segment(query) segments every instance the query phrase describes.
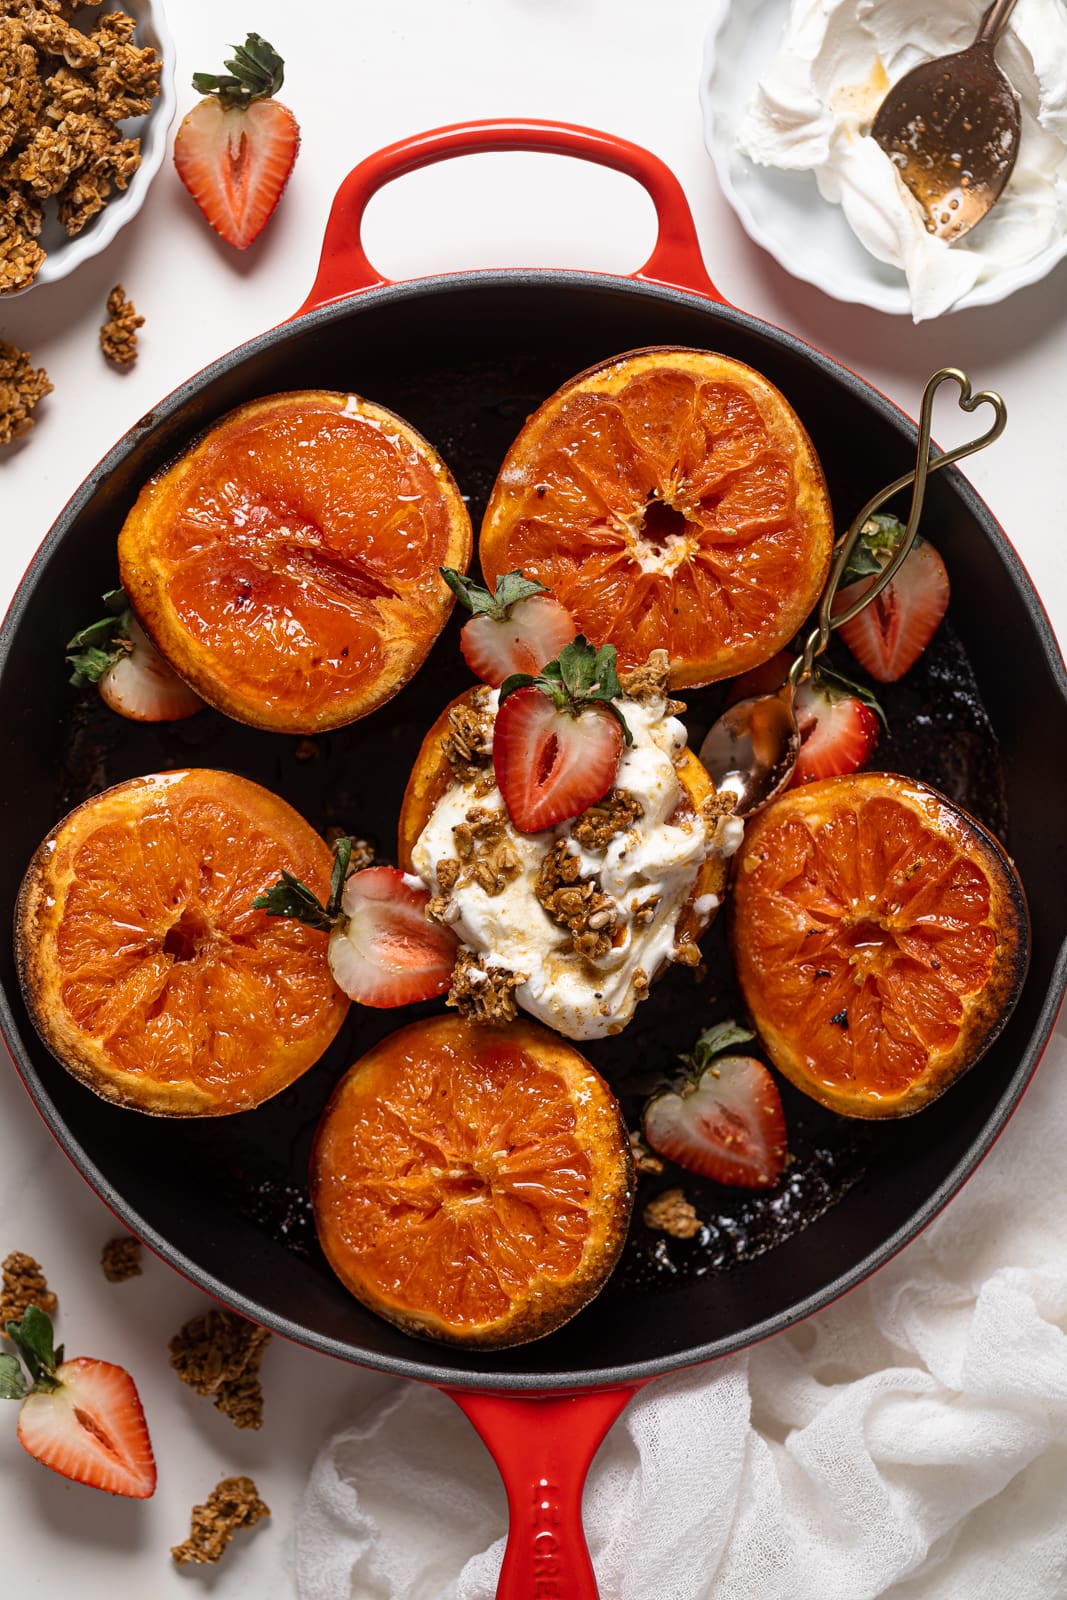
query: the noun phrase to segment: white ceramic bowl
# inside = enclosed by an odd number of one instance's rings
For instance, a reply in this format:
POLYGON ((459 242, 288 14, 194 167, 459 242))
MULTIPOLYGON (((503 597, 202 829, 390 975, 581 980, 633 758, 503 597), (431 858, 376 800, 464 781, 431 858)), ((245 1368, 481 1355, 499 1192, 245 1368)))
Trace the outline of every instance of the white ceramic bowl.
MULTIPOLYGON (((839 300, 859 303, 884 312, 911 314, 911 303, 904 272, 871 256, 851 230, 840 207, 822 199, 812 173, 791 173, 756 165, 736 148, 736 132, 760 77, 774 57, 784 31, 790 0, 712 0, 710 25, 706 40, 700 90, 706 144, 723 190, 747 233, 789 272, 839 300)), ((991 304, 1045 276, 1067 253, 1067 235, 1028 260, 1007 267, 972 288, 950 308, 956 310, 991 304)))
POLYGON ((55 215, 54 202, 49 203, 40 242, 47 255, 33 281, 20 291, 0 297, 0 305, 47 283, 58 281, 107 247, 122 227, 140 210, 151 182, 166 155, 168 136, 176 105, 174 82, 174 47, 160 0, 116 0, 112 9, 123 9, 137 20, 136 44, 153 47, 163 60, 159 94, 146 116, 128 119, 119 125, 125 137, 141 137, 141 162, 125 191, 113 191, 108 203, 74 237, 69 237, 55 215))

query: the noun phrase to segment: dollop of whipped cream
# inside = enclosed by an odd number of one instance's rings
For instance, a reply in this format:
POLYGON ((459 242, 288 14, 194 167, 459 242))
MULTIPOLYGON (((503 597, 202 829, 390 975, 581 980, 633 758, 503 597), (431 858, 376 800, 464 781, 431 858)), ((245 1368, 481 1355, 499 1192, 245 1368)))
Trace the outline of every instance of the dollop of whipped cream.
MULTIPOLYGON (((622 1030, 657 971, 674 957, 676 924, 704 863, 712 854, 729 857, 740 844, 743 824, 729 816, 677 811, 684 792, 675 767, 687 745, 686 728, 669 711, 665 697, 616 700, 633 734, 633 745, 624 747, 614 785, 640 801, 641 815, 602 848, 586 849, 574 838, 571 820, 535 834, 521 834, 510 824, 499 788, 482 783, 454 781, 437 804, 412 851, 413 868, 435 896, 441 893, 437 866, 457 854, 456 833, 474 812, 502 811, 504 837, 520 863, 517 874, 494 894, 470 880, 447 891, 449 923, 481 967, 524 975, 513 996, 521 1009, 571 1039, 595 1039, 622 1030), (591 957, 575 953, 569 933, 548 915, 535 893, 542 864, 560 839, 579 860, 581 877, 597 879, 601 893, 610 898, 617 921, 614 943, 604 956, 591 957), (656 901, 650 921, 641 914, 650 901, 656 901)), ((711 920, 718 897, 705 895, 695 909, 703 921, 711 920)), ((495 718, 499 696, 494 690, 486 698, 486 712, 495 718)))
POLYGON ((1061 0, 1021 0, 997 49, 997 62, 1020 98, 1021 138, 1014 172, 991 214, 952 245, 927 233, 920 208, 868 131, 886 93, 905 73, 928 59, 964 49, 972 43, 989 0, 959 0, 953 5, 931 5, 928 0, 793 0, 783 41, 742 120, 737 139, 740 150, 756 163, 794 171, 813 171, 822 197, 841 206, 854 233, 875 258, 905 270, 915 322, 942 314, 976 286, 1008 268, 1026 263, 1055 246, 1067 228, 1067 12, 1061 0))

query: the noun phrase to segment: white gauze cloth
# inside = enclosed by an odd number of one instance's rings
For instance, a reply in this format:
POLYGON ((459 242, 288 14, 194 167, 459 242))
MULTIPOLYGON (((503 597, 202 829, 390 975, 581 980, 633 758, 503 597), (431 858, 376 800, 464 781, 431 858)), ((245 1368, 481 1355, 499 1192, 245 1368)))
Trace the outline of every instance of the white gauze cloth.
MULTIPOLYGON (((890 1264, 836 1305, 746 1353, 649 1383, 623 1412, 594 1461, 585 1493, 585 1524, 591 1553, 605 1600, 852 1600, 1065 1600, 1067 1578, 1067 1033, 1057 1030, 1019 1110, 978 1172, 932 1225, 890 1264)), ((300 1520, 296 1557, 299 1600, 492 1600, 503 1551, 507 1507, 495 1469, 470 1425, 449 1399, 422 1385, 399 1383, 327 1440, 313 1468, 300 1520)))

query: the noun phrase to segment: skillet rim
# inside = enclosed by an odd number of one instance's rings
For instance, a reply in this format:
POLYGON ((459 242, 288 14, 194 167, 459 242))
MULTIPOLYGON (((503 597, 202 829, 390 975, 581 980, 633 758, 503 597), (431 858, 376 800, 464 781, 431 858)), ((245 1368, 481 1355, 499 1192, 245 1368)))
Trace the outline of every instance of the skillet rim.
MULTIPOLYGON (((650 1360, 587 1368, 577 1375, 538 1370, 502 1372, 437 1366, 432 1359, 386 1356, 310 1331, 229 1288, 173 1246, 126 1203, 66 1127, 31 1062, 13 1042, 19 1032, 6 988, 0 985, 0 1030, 13 1064, 42 1119, 68 1158, 110 1210, 164 1261, 209 1296, 288 1339, 346 1362, 450 1389, 529 1394, 585 1391, 640 1383, 661 1374, 697 1365, 742 1350, 798 1323, 856 1287, 918 1235, 958 1191, 992 1147, 1015 1110, 1043 1054, 1067 990, 1067 934, 1053 965, 1049 987, 1025 1050, 982 1134, 905 1224, 825 1288, 737 1335, 650 1360)), ((561 269, 489 269, 423 277, 363 290, 290 318, 217 358, 177 387, 121 436, 70 497, 29 563, 0 628, 0 681, 4 677, 23 613, 46 564, 75 527, 86 506, 113 469, 150 433, 178 416, 202 390, 243 363, 270 352, 289 335, 327 327, 357 312, 432 294, 443 297, 480 288, 578 288, 664 301, 689 313, 698 309, 746 334, 768 338, 849 390, 913 447, 917 429, 903 410, 854 371, 799 337, 726 303, 670 286, 609 274, 561 269)), ((992 513, 956 467, 944 474, 1000 557, 1026 613, 1067 719, 1067 672, 1048 615, 1013 545, 992 513)))

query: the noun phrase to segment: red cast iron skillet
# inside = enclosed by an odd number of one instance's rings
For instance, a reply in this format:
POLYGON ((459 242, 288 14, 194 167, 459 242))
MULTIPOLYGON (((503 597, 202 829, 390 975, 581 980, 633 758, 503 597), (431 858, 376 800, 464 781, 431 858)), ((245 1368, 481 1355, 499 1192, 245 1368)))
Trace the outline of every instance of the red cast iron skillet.
MULTIPOLYGON (((8 780, 0 792, 0 891, 9 908, 38 839, 71 804, 129 774, 194 763, 240 770, 285 794, 320 827, 336 821, 374 837, 388 860, 402 788, 423 732, 447 698, 466 684, 453 622, 417 679, 375 717, 318 740, 312 759, 299 741, 245 729, 209 713, 163 729, 127 726, 68 687, 61 648, 115 580, 115 533, 145 479, 224 413, 250 398, 290 388, 352 389, 393 407, 427 434, 454 470, 477 520, 498 464, 527 411, 568 377, 611 354, 654 343, 712 348, 748 362, 782 388, 815 439, 842 525, 871 492, 912 465, 915 426, 877 391, 816 349, 727 305, 706 276, 691 216, 677 181, 649 152, 589 130, 522 120, 446 128, 400 143, 363 162, 343 183, 331 211, 317 282, 297 317, 211 364, 142 419, 87 478, 48 535, 15 599, 0 638, 0 737, 8 780), (547 270, 466 272, 399 284, 385 281, 364 256, 359 227, 370 196, 391 177, 460 153, 517 149, 564 153, 616 168, 640 181, 655 202, 660 232, 649 262, 630 277, 547 270)), ((846 1193, 796 1232, 770 1218, 772 1247, 723 1271, 677 1272, 671 1285, 623 1272, 574 1322, 539 1343, 492 1355, 419 1343, 372 1316, 346 1294, 319 1255, 307 1212, 305 1169, 316 1120, 340 1071, 410 1014, 357 1013, 324 1061, 278 1099, 246 1116, 174 1123, 111 1107, 76 1085, 39 1042, 21 1002, 8 933, 0 950, 0 1021, 15 1064, 46 1122, 93 1188, 137 1235, 204 1291, 273 1330, 342 1359, 438 1385, 454 1396, 494 1451, 507 1485, 513 1527, 500 1592, 512 1600, 596 1595, 579 1523, 582 1479, 597 1443, 636 1387, 655 1375, 727 1354, 797 1322, 862 1280, 916 1234, 955 1192, 992 1144, 1026 1086, 1053 1025, 1066 977, 1067 842, 1061 793, 1067 762, 1067 677, 1045 614, 1011 545, 966 481, 952 469, 931 478, 926 512, 953 579, 949 630, 970 656, 994 733, 959 741, 970 791, 990 799, 1002 772, 1011 848, 1028 889, 1034 930, 1030 973, 1016 1011, 996 1044, 964 1081, 917 1119, 862 1131, 795 1095, 787 1103, 791 1143, 805 1163, 825 1146, 855 1162, 846 1193), (995 622, 998 650, 982 649, 995 622)), ((710 1015, 691 973, 672 974, 621 1039, 589 1054, 606 1069, 667 1066, 710 1015)), ((716 1205, 725 1237, 743 1204, 721 1190, 716 1205)), ((949 743, 955 714, 950 681, 938 734, 949 743)))

